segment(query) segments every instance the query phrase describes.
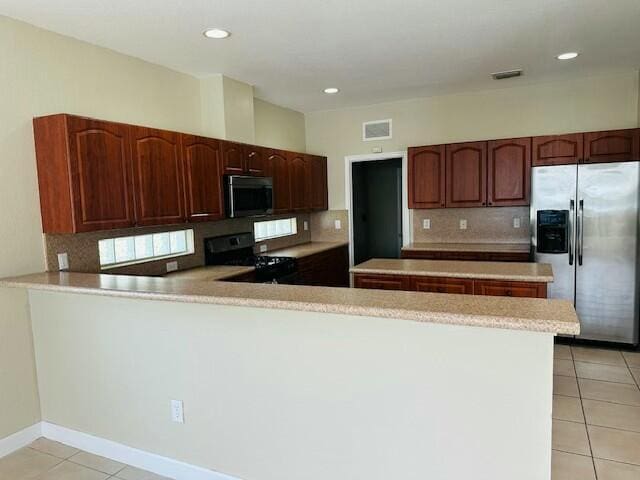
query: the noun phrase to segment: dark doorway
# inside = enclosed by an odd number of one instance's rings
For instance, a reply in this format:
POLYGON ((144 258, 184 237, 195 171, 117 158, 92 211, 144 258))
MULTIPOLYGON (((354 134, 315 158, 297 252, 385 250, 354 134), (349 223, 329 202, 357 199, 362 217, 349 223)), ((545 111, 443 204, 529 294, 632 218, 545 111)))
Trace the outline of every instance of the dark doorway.
POLYGON ((402 245, 402 158, 388 160, 357 162, 352 164, 352 190, 354 261, 356 265, 372 258, 399 258, 402 245))

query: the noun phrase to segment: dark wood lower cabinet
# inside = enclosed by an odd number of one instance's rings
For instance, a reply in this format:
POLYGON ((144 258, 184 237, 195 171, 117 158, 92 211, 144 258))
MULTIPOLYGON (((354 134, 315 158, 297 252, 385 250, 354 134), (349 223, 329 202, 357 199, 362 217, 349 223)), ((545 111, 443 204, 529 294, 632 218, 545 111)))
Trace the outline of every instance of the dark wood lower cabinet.
POLYGON ((542 298, 547 298, 547 283, 498 281, 494 280, 477 280, 460 278, 398 275, 363 274, 354 274, 354 287, 367 289, 396 290, 424 292, 495 296, 542 298))
POLYGON ((494 280, 476 280, 474 283, 474 295, 480 295, 499 296, 520 297, 547 298, 547 288, 546 283, 522 282, 496 281, 494 280))
POLYGON ((299 283, 303 285, 316 286, 345 287, 349 287, 349 269, 348 246, 342 246, 315 254, 303 257, 297 260, 299 283))
POLYGON ((237 282, 253 283, 256 282, 256 275, 255 271, 251 271, 251 272, 244 273, 223 279, 226 281, 237 282))
POLYGON ((413 291, 439 293, 466 294, 474 294, 474 281, 470 279, 439 277, 411 277, 411 290, 413 291))
POLYGON ((471 252, 441 251, 403 250, 401 253, 401 258, 406 259, 448 260, 465 261, 487 261, 510 262, 530 262, 530 254, 526 252, 471 252))

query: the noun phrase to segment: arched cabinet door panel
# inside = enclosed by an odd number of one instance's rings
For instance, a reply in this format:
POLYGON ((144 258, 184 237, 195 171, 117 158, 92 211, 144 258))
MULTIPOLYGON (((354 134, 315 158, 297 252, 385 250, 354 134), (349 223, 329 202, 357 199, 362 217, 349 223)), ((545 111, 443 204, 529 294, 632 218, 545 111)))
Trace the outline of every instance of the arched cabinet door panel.
POLYGON ((133 160, 133 167, 136 189, 136 213, 138 225, 153 225, 179 223, 183 223, 186 219, 184 203, 181 156, 178 133, 134 126, 131 129, 133 160))
POLYGON ((287 213, 291 211, 291 193, 289 163, 285 152, 277 149, 272 149, 267 152, 266 171, 267 175, 273 178, 273 193, 274 213, 287 213))
POLYGON ((224 218, 224 208, 222 188, 222 164, 218 140, 191 135, 182 134, 182 153, 184 177, 187 220, 191 222, 200 222, 216 220, 224 218))
POLYGON ((525 206, 530 204, 531 151, 531 138, 522 138, 498 140, 488 142, 487 206, 525 206))
POLYGON ((408 194, 409 208, 443 208, 446 204, 446 197, 445 193, 446 185, 446 178, 445 145, 437 145, 435 146, 413 147, 409 149, 408 156, 408 194))
POLYGON ((532 138, 532 166, 550 166, 557 165, 576 164, 582 162, 583 156, 583 133, 576 133, 574 134, 539 136, 532 138))
POLYGON ((480 207, 486 205, 487 142, 469 142, 446 145, 446 207, 480 207))
POLYGON ((584 163, 594 163, 615 162, 635 160, 640 160, 640 129, 628 129, 626 130, 620 130, 600 132, 590 132, 584 134, 584 163))

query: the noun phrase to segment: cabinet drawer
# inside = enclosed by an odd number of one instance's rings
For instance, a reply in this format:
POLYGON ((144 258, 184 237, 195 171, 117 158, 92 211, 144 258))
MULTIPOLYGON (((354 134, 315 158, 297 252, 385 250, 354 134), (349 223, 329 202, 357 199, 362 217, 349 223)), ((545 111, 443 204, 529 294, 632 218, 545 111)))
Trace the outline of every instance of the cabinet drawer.
POLYGON ((371 289, 392 290, 404 290, 408 291, 411 290, 411 277, 407 276, 393 275, 380 275, 354 274, 354 287, 357 288, 371 289))
POLYGON ((474 295, 500 296, 519 297, 542 298, 546 298, 547 294, 546 283, 520 282, 497 281, 491 280, 476 280, 474 283, 474 295))
POLYGON ((474 290, 473 285, 473 280, 469 279, 440 277, 412 277, 412 281, 411 290, 415 291, 424 292, 462 294, 473 294, 474 290))

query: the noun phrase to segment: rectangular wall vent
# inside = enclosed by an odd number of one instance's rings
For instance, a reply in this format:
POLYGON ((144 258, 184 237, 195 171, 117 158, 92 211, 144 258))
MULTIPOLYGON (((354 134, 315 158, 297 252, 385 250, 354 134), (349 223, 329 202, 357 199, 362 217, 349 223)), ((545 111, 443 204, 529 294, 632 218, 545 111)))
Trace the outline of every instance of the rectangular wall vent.
POLYGON ((381 120, 365 122, 363 124, 363 141, 383 140, 392 139, 392 119, 387 119, 385 120, 381 120))
POLYGON ((500 80, 504 79, 517 77, 521 76, 524 72, 520 69, 515 70, 505 71, 500 72, 496 72, 491 74, 494 80, 500 80))

